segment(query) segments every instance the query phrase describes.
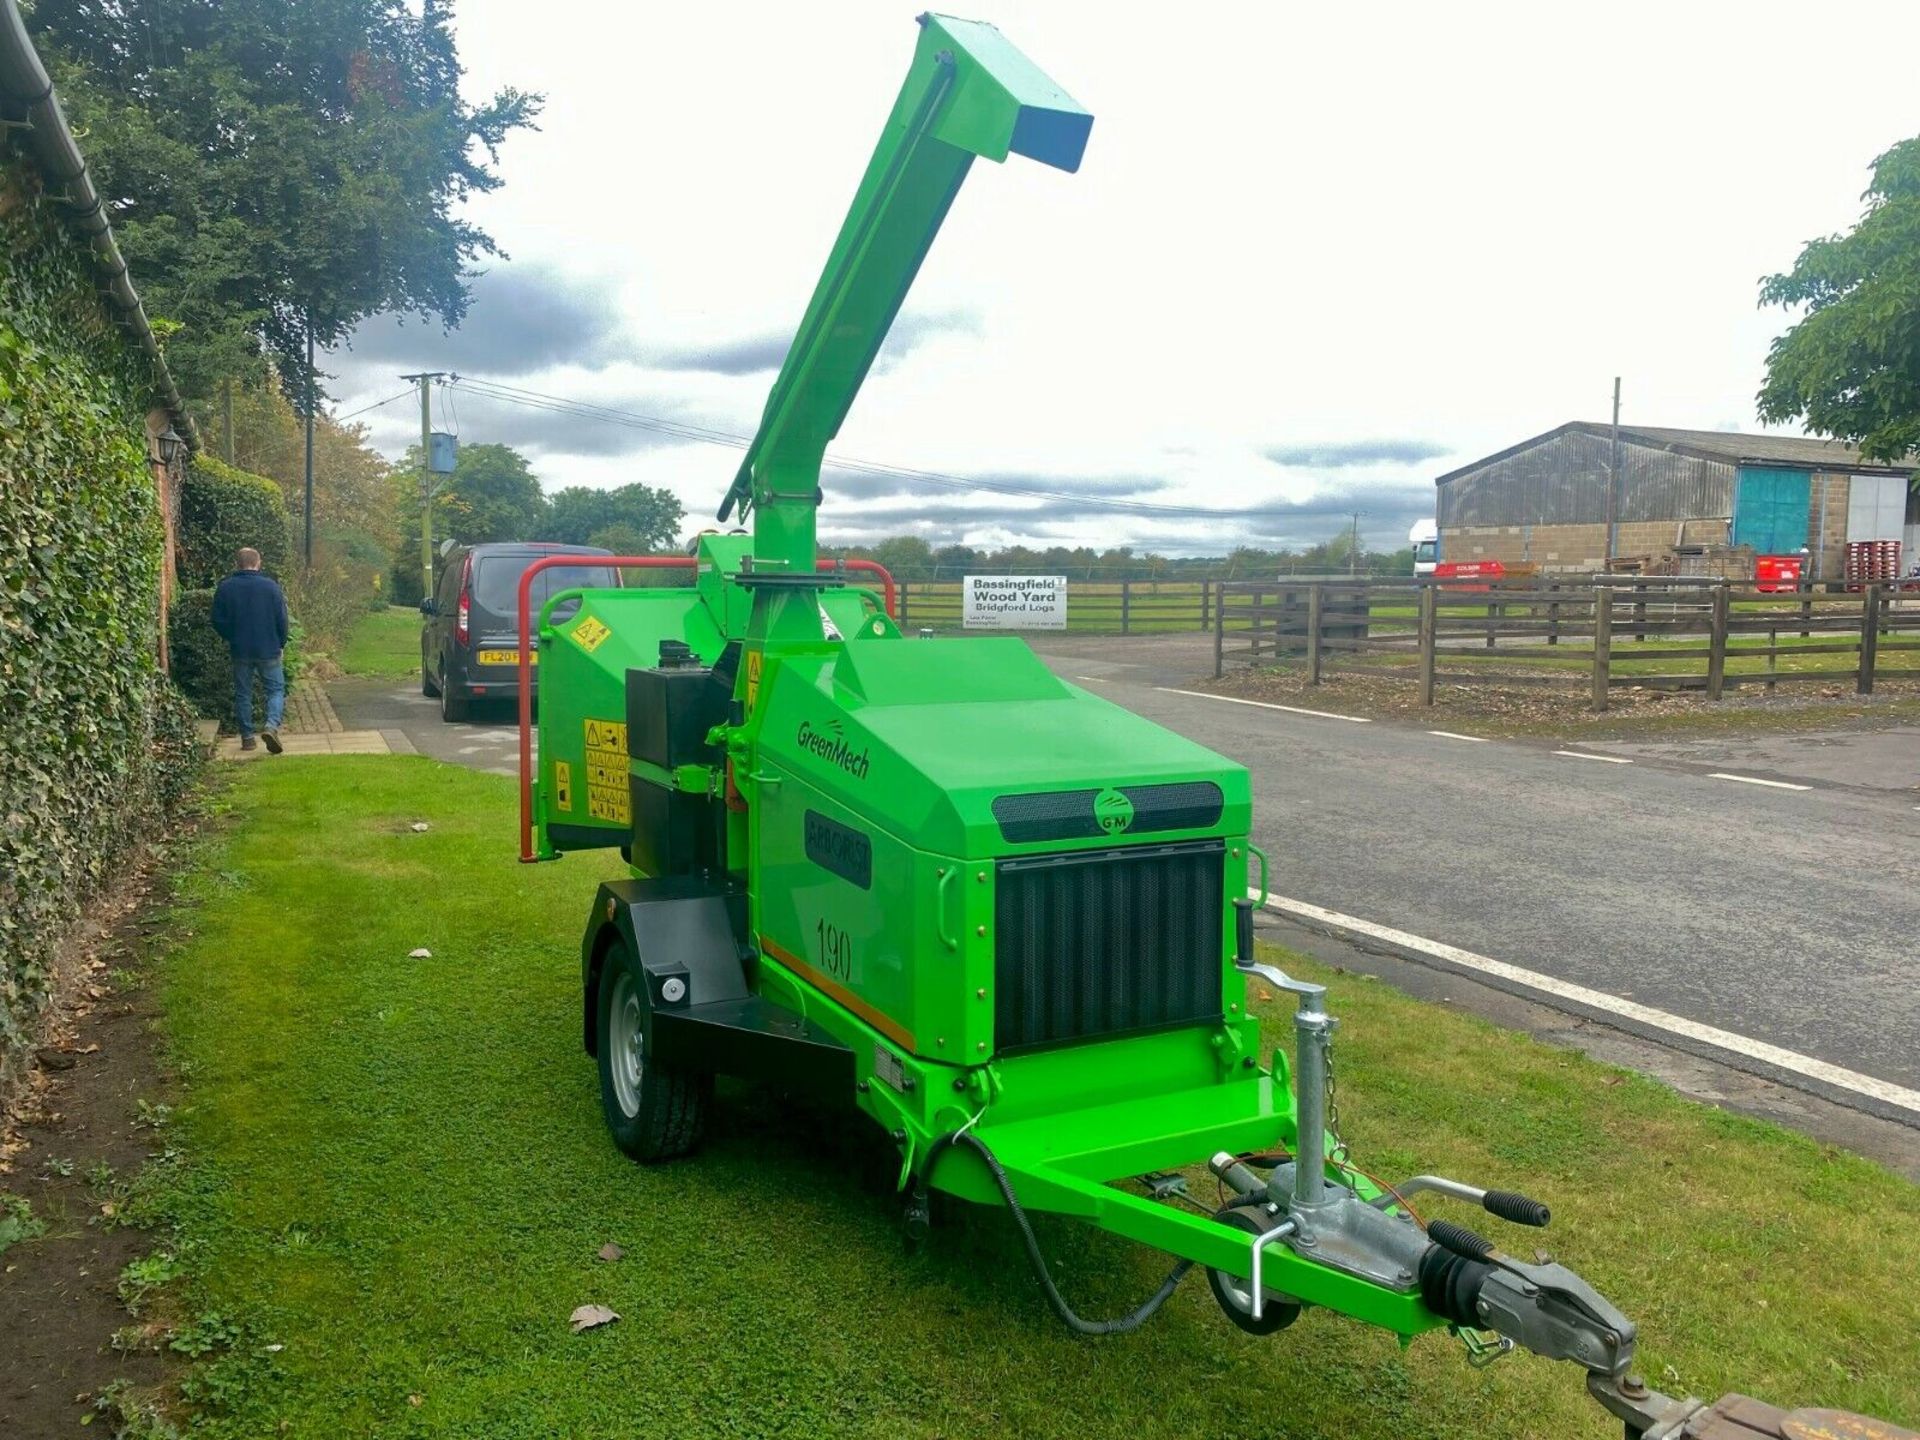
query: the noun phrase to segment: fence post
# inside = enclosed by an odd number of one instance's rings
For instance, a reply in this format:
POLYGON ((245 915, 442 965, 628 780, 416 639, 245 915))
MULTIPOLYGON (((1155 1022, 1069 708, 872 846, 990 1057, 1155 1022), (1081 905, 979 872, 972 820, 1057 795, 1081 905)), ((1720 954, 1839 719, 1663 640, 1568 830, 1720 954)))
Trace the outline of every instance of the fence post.
MULTIPOLYGON (((1264 617, 1265 590, 1256 584, 1253 594, 1253 602, 1249 619, 1249 629, 1251 645, 1251 664, 1257 668, 1259 661, 1261 623, 1264 617)), ((1275 656, 1278 654, 1276 637, 1275 656)))
POLYGON ((1769 646, 1767 657, 1767 673, 1766 689, 1769 694, 1775 693, 1776 687, 1778 644, 1778 627, 1770 627, 1768 632, 1769 646))
POLYGON ((1611 611, 1612 595, 1610 588, 1604 585, 1596 585, 1593 589, 1592 709, 1603 711, 1608 708, 1612 617, 1611 611))
POLYGON ((898 617, 897 622, 902 632, 906 633, 908 622, 908 604, 911 582, 902 579, 898 586, 898 617))
POLYGON ((1120 610, 1121 634, 1125 635, 1129 633, 1130 587, 1130 581, 1123 578, 1121 585, 1121 605, 1120 610))
POLYGON ((1419 598, 1418 644, 1419 648, 1420 702, 1422 706, 1431 707, 1435 700, 1437 591, 1435 585, 1429 584, 1421 587, 1419 598))
POLYGON ((1501 611, 1500 605, 1492 598, 1494 592, 1489 589, 1485 613, 1486 626, 1485 649, 1495 649, 1495 636, 1497 620, 1501 611))
POLYGON ((1219 679, 1223 674, 1224 606, 1224 593, 1216 598, 1213 608, 1212 618, 1214 660, 1214 678, 1219 679))
POLYGON ((1877 583, 1867 583, 1863 592, 1862 622, 1857 692, 1861 694, 1872 694, 1876 661, 1881 604, 1881 586, 1877 583))
POLYGON ((1707 699, 1714 701, 1721 699, 1723 693, 1729 621, 1729 592, 1724 581, 1713 589, 1707 680, 1707 699))
POLYGON ((1551 598, 1548 605, 1549 629, 1546 643, 1550 646, 1558 645, 1560 638, 1560 603, 1557 597, 1561 587, 1555 582, 1548 587, 1551 598))
POLYGON ((1307 632, 1307 655, 1309 684, 1318 686, 1321 682, 1323 662, 1322 649, 1322 632, 1324 617, 1324 588, 1318 581, 1309 585, 1306 626, 1307 632))

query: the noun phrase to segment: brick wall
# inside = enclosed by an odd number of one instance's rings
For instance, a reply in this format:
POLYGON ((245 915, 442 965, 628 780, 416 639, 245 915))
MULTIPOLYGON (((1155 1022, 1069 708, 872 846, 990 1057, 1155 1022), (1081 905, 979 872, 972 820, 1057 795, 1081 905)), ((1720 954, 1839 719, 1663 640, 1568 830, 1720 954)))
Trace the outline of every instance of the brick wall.
MULTIPOLYGON (((1447 561, 1497 560, 1505 564, 1532 563, 1544 571, 1596 572, 1605 569, 1606 525, 1595 524, 1445 527, 1442 532, 1440 554, 1447 561)), ((1620 523, 1617 527, 1615 555, 1625 557, 1646 556, 1661 559, 1671 556, 1676 543, 1725 545, 1728 525, 1724 518, 1711 517, 1683 522, 1668 520, 1620 523)), ((1845 513, 1844 477, 1836 477, 1843 482, 1838 486, 1840 527, 1844 531, 1845 513)), ((1830 527, 1828 537, 1831 549, 1833 532, 1830 527)))

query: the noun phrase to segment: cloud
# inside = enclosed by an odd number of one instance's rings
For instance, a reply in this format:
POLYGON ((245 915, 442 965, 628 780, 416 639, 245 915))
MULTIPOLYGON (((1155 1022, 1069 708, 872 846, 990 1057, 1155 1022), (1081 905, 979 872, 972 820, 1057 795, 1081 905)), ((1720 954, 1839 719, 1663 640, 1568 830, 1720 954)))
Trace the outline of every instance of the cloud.
POLYGON ((498 377, 523 376, 564 363, 594 367, 610 359, 621 322, 616 293, 607 283, 567 278, 542 267, 504 265, 473 277, 468 313, 458 328, 447 332, 432 318, 381 315, 360 324, 343 348, 329 353, 329 367, 352 368, 382 366, 459 371, 498 377))
MULTIPOLYGON (((1169 482, 1154 476, 1077 476, 1015 471, 992 471, 943 478, 979 484, 979 493, 1013 490, 1045 490, 1073 496, 1109 498, 1139 498, 1163 490, 1169 482)), ((905 476, 846 469, 829 462, 822 470, 822 487, 829 500, 866 500, 923 495, 930 499, 967 493, 962 487, 935 484, 905 476)), ((1022 496, 1008 496, 1008 503, 1016 503, 1022 496)))
POLYGON ((1412 465, 1451 454, 1449 447, 1421 439, 1388 437, 1353 441, 1274 446, 1261 452, 1272 462, 1283 467, 1333 469, 1373 465, 1412 465))
MULTIPOLYGON (((794 332, 782 328, 705 344, 679 346, 649 352, 642 361, 652 368, 683 372, 739 376, 774 373, 784 361, 794 332)), ((945 335, 978 335, 983 332, 979 315, 967 309, 906 313, 896 317, 877 357, 875 369, 881 373, 924 344, 945 335)))
POLYGON ((741 376, 777 371, 791 343, 791 332, 783 330, 765 332, 706 345, 682 347, 648 353, 643 360, 650 368, 683 372, 741 376))

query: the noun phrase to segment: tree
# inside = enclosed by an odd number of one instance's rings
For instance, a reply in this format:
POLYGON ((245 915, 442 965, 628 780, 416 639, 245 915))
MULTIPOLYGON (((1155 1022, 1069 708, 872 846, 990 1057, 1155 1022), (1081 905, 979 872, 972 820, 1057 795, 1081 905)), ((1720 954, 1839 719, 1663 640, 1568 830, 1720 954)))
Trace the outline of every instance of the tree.
POLYGON ((541 538, 563 544, 602 544, 594 535, 616 528, 637 547, 621 553, 646 554, 674 548, 684 518, 680 500, 669 491, 634 483, 610 489, 570 485, 551 494, 541 538))
POLYGON ((291 398, 304 409, 307 337, 327 347, 377 311, 434 314, 451 327, 465 316, 471 262, 499 252, 487 233, 456 214, 467 198, 500 186, 491 164, 507 135, 534 122, 541 99, 509 88, 474 106, 461 99, 450 0, 425 0, 420 12, 389 0, 36 0, 31 19, 65 102, 85 134, 88 157, 137 286, 151 309, 186 326, 169 343, 169 366, 188 395, 206 397, 220 378, 258 372, 261 354, 278 366, 291 398))
POLYGON ((883 566, 898 580, 921 580, 931 578, 933 571, 932 549, 924 539, 916 536, 896 536, 882 541, 871 547, 871 557, 883 566))
POLYGON ((1804 316, 1770 346, 1766 380, 1758 396, 1759 414, 1770 423, 1800 421, 1811 431, 1858 445, 1867 458, 1893 462, 1920 447, 1920 136, 1894 146, 1875 160, 1863 216, 1850 233, 1809 242, 1789 272, 1768 277, 1761 286, 1761 303, 1807 307, 1804 316))
MULTIPOLYGON (((417 480, 412 489, 412 510, 396 514, 396 494, 388 463, 366 443, 367 430, 360 424, 341 424, 322 412, 315 417, 315 505, 317 534, 356 532, 372 538, 380 546, 391 546, 405 527, 411 523, 417 547, 417 480)), ((280 482, 290 512, 299 512, 303 483, 303 424, 276 380, 271 377, 256 388, 236 387, 232 399, 232 436, 225 434, 225 410, 218 405, 197 407, 202 437, 210 454, 225 456, 230 444, 236 467, 280 482)))

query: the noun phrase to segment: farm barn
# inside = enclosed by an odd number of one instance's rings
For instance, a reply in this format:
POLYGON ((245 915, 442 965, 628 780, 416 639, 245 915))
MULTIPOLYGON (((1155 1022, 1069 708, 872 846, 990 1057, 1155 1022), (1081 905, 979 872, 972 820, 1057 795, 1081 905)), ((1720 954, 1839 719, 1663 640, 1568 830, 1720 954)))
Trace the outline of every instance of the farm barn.
POLYGON ((1635 426, 1619 428, 1617 461, 1612 428, 1605 423, 1571 422, 1437 478, 1440 560, 1530 564, 1544 571, 1592 572, 1610 568, 1656 573, 1751 576, 1756 557, 1805 555, 1808 579, 1848 579, 1848 544, 1882 543, 1870 552, 1891 566, 1889 542, 1903 546, 1897 572, 1904 575, 1920 558, 1920 509, 1911 491, 1915 459, 1892 465, 1864 460, 1855 448, 1819 439, 1635 426))

